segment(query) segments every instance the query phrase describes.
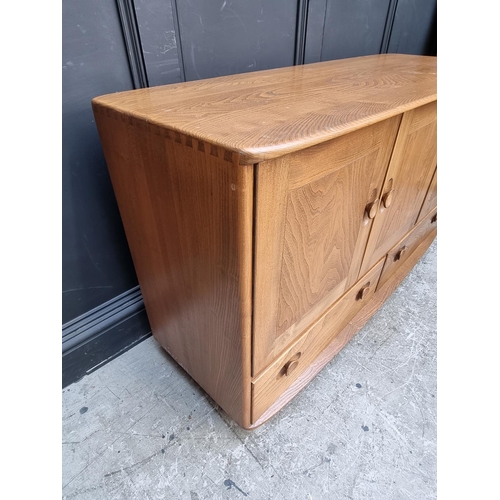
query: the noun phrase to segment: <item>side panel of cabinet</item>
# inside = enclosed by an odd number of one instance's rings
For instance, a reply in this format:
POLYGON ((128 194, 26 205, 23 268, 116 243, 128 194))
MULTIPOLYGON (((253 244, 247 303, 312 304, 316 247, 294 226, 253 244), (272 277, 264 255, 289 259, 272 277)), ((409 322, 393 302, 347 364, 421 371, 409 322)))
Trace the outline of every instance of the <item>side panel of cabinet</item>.
POLYGON ((109 170, 154 337, 193 378, 240 426, 250 426, 251 327, 253 180, 254 167, 238 165, 236 160, 229 162, 221 149, 119 115, 96 106, 95 115, 109 170))
POLYGON ((433 175, 436 167, 437 140, 436 119, 436 101, 404 113, 388 171, 384 183, 379 210, 374 220, 360 273, 366 272, 370 268, 413 228, 416 222, 433 175))
POLYGON ((255 238, 255 261, 253 343, 253 376, 257 375, 357 280, 372 221, 367 215, 366 206, 379 197, 381 188, 401 118, 399 116, 302 151, 260 164, 257 168, 255 238))

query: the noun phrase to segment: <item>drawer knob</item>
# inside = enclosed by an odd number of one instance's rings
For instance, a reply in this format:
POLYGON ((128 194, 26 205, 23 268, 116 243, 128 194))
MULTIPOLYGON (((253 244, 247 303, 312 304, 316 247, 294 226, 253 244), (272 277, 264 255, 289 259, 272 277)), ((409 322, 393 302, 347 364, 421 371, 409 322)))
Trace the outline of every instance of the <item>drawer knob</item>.
POLYGON ((403 257, 406 252, 406 247, 404 246, 395 254, 394 259, 394 261, 399 261, 403 257))
POLYGON ((286 376, 288 376, 297 368, 298 364, 298 360, 291 360, 285 365, 284 370, 285 377, 286 376))
POLYGON ((367 215, 369 219, 373 219, 376 216, 379 204, 379 200, 377 197, 377 199, 367 205, 365 210, 367 215))
POLYGON ((435 213, 431 219, 431 224, 433 224, 437 222, 437 212, 436 215, 435 213))
POLYGON ((389 208, 392 203, 393 199, 393 197, 394 189, 391 189, 391 190, 383 195, 382 202, 385 208, 389 208))
POLYGON ((359 291, 356 297, 356 300, 362 300, 366 297, 370 290, 370 286, 368 285, 364 285, 359 291))

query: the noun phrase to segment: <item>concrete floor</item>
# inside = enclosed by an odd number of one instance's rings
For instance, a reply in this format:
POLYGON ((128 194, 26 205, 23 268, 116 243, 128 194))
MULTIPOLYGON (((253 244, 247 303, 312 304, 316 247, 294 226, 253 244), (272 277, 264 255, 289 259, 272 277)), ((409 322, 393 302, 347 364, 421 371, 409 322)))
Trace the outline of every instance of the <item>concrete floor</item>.
POLYGON ((218 408, 151 338, 63 391, 63 498, 83 500, 162 499, 212 500, 217 499, 363 499, 407 499, 424 500, 436 497, 436 240, 411 273, 378 312, 357 335, 290 404, 271 420, 254 431, 244 431, 231 422, 218 408))

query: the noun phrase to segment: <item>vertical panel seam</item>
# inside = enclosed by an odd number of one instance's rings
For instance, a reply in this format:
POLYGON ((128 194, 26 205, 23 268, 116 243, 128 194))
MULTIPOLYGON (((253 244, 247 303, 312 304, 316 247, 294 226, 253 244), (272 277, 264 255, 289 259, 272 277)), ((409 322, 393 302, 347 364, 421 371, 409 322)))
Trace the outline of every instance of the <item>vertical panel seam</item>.
POLYGON ((309 0, 298 0, 297 9, 296 27, 295 38, 295 42, 294 65, 300 65, 304 64, 305 52, 306 39, 307 33, 307 21, 309 5, 309 0))
POLYGON ((123 36, 127 52, 130 70, 135 89, 149 87, 147 72, 142 47, 136 14, 134 0, 117 0, 116 4, 117 6, 123 36))
MULTIPOLYGON (((253 166, 253 199, 252 234, 252 288, 251 299, 252 303, 251 312, 251 377, 253 378, 254 374, 255 352, 255 293, 256 288, 255 284, 256 276, 256 236, 257 228, 256 230, 257 220, 257 192, 258 178, 259 164, 255 163, 253 166)), ((253 416, 253 399, 251 405, 251 413, 253 416)))
POLYGON ((326 21, 327 17, 328 5, 328 0, 325 0, 325 7, 323 19, 323 26, 321 42, 320 57, 320 62, 323 61, 323 52, 325 33, 326 21))
POLYGON ((388 51, 390 41, 392 34, 393 27, 395 18, 395 14, 397 9, 398 4, 398 0, 390 0, 388 11, 384 28, 380 50, 380 53, 387 53, 388 51))
POLYGON ((171 0, 171 4, 174 24, 174 28, 176 32, 177 49, 179 66, 181 75, 181 79, 184 83, 186 80, 186 75, 182 45, 179 16, 178 11, 177 4, 177 0, 171 0))

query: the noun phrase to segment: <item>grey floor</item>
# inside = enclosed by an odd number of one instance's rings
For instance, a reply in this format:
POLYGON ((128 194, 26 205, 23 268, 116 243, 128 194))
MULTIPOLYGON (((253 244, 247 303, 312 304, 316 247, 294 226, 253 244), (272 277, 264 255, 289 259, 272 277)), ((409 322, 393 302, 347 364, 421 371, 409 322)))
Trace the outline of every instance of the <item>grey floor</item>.
POLYGON ((189 500, 220 499, 371 499, 436 499, 436 265, 437 247, 436 240, 411 273, 371 320, 299 395, 273 419, 254 431, 245 431, 237 427, 162 350, 152 337, 85 378, 63 390, 63 498, 84 500, 111 499, 185 499, 189 500))

